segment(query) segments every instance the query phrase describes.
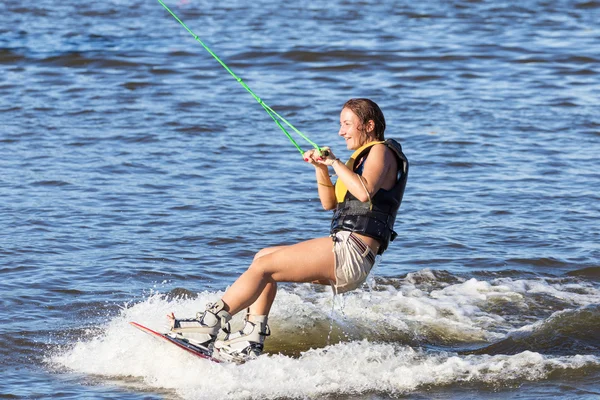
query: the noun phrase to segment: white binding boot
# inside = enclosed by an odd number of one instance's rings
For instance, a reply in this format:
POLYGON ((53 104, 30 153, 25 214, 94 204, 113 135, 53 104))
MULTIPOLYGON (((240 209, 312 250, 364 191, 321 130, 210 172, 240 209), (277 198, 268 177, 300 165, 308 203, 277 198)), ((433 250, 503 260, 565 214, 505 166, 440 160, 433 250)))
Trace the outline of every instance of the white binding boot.
POLYGON ((179 336, 189 340, 192 344, 203 346, 207 348, 214 343, 218 334, 222 328, 225 332, 229 332, 229 322, 231 315, 225 309, 225 303, 220 300, 213 304, 207 304, 206 310, 202 313, 199 312, 195 318, 181 319, 175 319, 173 316, 171 331, 179 336))
POLYGON ((270 336, 270 329, 267 323, 268 317, 265 315, 257 315, 247 314, 245 320, 245 324, 242 330, 227 335, 224 340, 217 340, 214 345, 214 349, 218 352, 218 356, 224 359, 231 359, 237 362, 243 362, 249 359, 256 358, 262 353, 266 336, 270 336))

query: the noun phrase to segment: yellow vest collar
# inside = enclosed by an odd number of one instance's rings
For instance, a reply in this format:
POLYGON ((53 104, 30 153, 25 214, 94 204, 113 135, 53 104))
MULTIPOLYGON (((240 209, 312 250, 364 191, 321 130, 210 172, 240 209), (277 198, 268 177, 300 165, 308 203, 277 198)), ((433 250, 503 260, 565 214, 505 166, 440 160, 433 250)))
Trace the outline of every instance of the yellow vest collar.
MULTIPOLYGON (((346 166, 352 171, 354 171, 354 165, 358 157, 367 149, 377 144, 386 143, 383 141, 372 141, 360 147, 359 149, 355 150, 349 159, 346 163, 346 166)), ((344 200, 348 191, 346 185, 338 178, 335 185, 335 192, 336 198, 338 203, 342 203, 344 200)))

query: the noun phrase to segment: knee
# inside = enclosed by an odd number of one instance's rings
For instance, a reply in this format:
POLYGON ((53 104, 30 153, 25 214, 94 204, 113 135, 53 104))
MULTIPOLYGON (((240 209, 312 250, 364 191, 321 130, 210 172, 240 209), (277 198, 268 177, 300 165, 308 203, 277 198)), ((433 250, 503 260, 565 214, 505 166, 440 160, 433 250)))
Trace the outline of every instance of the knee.
POLYGON ((257 252, 254 257, 254 261, 255 261, 265 255, 272 253, 275 249, 274 247, 266 247, 268 248, 264 248, 257 252))
POLYGON ((270 273, 268 273, 268 263, 263 259, 259 256, 259 252, 250 266, 249 265, 248 272, 249 272, 260 277, 260 279, 265 279, 270 280, 270 273))

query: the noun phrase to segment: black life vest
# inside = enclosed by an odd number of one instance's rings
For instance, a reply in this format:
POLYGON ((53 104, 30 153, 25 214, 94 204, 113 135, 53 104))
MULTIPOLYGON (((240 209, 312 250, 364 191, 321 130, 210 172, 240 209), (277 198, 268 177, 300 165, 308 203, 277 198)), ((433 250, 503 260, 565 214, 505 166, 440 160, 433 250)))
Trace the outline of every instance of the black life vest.
POLYGON ((374 238, 380 242, 378 254, 382 254, 387 249, 389 242, 394 240, 397 234, 393 229, 397 212, 400 206, 406 186, 409 164, 400 144, 393 139, 389 139, 384 142, 372 142, 358 149, 352 156, 346 164, 352 170, 356 172, 358 168, 354 164, 355 160, 359 160, 367 156, 373 145, 382 143, 392 150, 397 159, 398 169, 396 184, 389 190, 381 189, 372 197, 371 202, 362 202, 350 193, 340 181, 336 182, 336 195, 338 199, 338 203, 332 219, 331 228, 331 234, 342 230, 354 232, 374 238))

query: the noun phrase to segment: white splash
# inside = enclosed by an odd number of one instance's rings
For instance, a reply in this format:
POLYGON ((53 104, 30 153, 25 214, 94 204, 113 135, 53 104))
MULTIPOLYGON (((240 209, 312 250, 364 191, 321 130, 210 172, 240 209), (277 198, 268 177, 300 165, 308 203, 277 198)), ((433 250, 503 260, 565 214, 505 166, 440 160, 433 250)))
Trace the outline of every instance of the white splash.
MULTIPOLYGON (((451 353, 417 350, 399 341, 374 341, 389 330, 410 334, 414 337, 433 335, 437 339, 460 343, 492 339, 501 336, 497 331, 498 326, 510 331, 510 324, 501 317, 484 311, 486 305, 495 301, 519 303, 533 290, 563 297, 577 303, 584 303, 592 297, 599 298, 597 292, 577 290, 581 297, 567 288, 541 280, 528 282, 505 279, 488 282, 473 279, 455 284, 437 285, 444 288, 429 291, 420 290, 407 278, 397 289, 390 286, 367 292, 355 291, 336 304, 338 311, 333 318, 356 339, 363 331, 368 339, 357 339, 305 351, 297 358, 278 354, 267 354, 243 365, 219 364, 197 358, 171 345, 159 341, 131 327, 128 321, 136 321, 159 331, 168 330, 166 314, 172 311, 181 316, 191 316, 222 296, 222 292, 202 292, 194 299, 168 299, 162 295, 152 295, 144 301, 125 309, 105 326, 102 334, 76 343, 72 348, 49 358, 51 363, 78 373, 115 378, 133 377, 147 385, 149 389, 171 390, 184 399, 315 398, 328 395, 378 392, 395 395, 411 392, 424 386, 449 384, 457 382, 472 382, 496 385, 507 382, 543 379, 555 371, 600 366, 600 358, 591 355, 552 357, 530 352, 510 356, 500 355, 479 355, 461 356, 451 353)), ((297 335, 328 334, 320 331, 318 321, 329 323, 333 296, 327 291, 316 291, 309 284, 280 288, 270 319, 274 335, 285 335, 292 343, 297 335)), ((239 315, 233 324, 241 323, 239 315)))

